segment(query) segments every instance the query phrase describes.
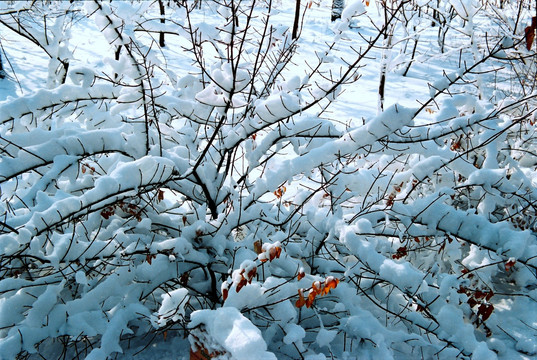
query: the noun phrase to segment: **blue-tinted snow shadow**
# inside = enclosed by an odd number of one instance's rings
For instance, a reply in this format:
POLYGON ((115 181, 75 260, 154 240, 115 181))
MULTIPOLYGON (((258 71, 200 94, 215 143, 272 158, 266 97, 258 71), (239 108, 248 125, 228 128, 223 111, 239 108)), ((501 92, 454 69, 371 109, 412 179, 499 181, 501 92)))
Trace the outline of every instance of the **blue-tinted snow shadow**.
POLYGON ((17 87, 16 83, 7 76, 5 78, 1 79, 0 80, 0 102, 6 100, 9 96, 13 97, 17 97, 17 87))

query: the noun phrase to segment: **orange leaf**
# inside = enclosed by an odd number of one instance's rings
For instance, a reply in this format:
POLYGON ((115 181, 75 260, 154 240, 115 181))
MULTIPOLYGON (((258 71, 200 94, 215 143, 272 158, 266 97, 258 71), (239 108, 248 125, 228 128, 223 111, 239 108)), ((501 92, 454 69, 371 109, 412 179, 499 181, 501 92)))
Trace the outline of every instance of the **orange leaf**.
POLYGON ((297 280, 299 281, 303 278, 305 277, 305 273, 302 271, 300 272, 299 272, 297 276, 297 280))
POLYGON ((312 291, 310 291, 308 297, 306 301, 306 307, 309 308, 311 307, 313 303, 316 296, 316 293, 312 291))
POLYGON ((320 283, 317 281, 316 281, 312 283, 312 289, 310 291, 310 295, 312 292, 316 295, 321 293, 322 291, 320 283))
POLYGON ((224 288, 222 291, 222 295, 224 302, 227 298, 229 293, 228 289, 224 288))
POLYGON ((253 278, 256 274, 257 273, 257 269, 258 268, 254 267, 248 272, 247 276, 248 278, 248 283, 251 283, 253 278))
POLYGON ((164 331, 163 334, 164 341, 166 341, 167 335, 167 331, 164 331))
POLYGON ((298 291, 299 299, 296 301, 295 306, 299 308, 305 305, 306 304, 306 300, 304 298, 302 289, 299 289, 298 291))
POLYGON ((243 277, 237 285, 236 288, 236 292, 238 293, 242 288, 243 287, 248 283, 247 279, 243 277))
POLYGON ((269 257, 270 261, 274 260, 275 258, 279 258, 281 253, 281 248, 276 246, 277 247, 271 247, 269 251, 269 257))
POLYGON ((339 282, 339 279, 331 277, 328 277, 325 281, 325 285, 322 292, 322 295, 324 295, 328 294, 330 290, 336 288, 339 282))
POLYGON ((286 191, 286 187, 284 186, 281 187, 275 191, 274 190, 274 194, 278 199, 281 198, 286 191))
POLYGON ((272 261, 276 256, 276 251, 274 247, 271 247, 269 250, 269 260, 272 261))
POLYGON ((506 272, 509 272, 514 265, 516 264, 516 260, 514 259, 508 259, 510 260, 505 263, 505 268, 506 272))
POLYGON ((258 255, 262 253, 263 252, 262 248, 262 244, 261 240, 256 240, 258 241, 255 241, 253 245, 254 245, 254 250, 258 255))
POLYGON ((327 285, 331 287, 329 288, 336 288, 338 285, 340 281, 340 280, 336 278, 334 278, 327 280, 328 282, 328 284, 327 285))

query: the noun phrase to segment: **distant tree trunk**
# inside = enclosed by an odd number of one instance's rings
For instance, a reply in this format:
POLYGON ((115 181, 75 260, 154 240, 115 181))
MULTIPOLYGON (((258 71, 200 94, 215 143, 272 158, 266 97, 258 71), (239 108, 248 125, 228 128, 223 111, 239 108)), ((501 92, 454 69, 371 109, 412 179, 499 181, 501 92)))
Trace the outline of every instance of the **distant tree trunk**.
POLYGON ((5 74, 2 61, 2 48, 0 43, 0 79, 1 79, 5 78, 5 74))
POLYGON ((300 13, 300 0, 296 0, 295 16, 294 21, 293 29, 292 34, 292 39, 296 39, 298 34, 298 30, 300 13))
POLYGON ((332 7, 331 20, 332 22, 336 20, 341 18, 341 16, 344 6, 344 0, 333 0, 332 7))
POLYGON ((68 71, 69 67, 70 64, 68 59, 64 60, 60 60, 62 67, 60 71, 59 72, 59 83, 61 84, 65 84, 68 71))
MULTIPOLYGON (((122 45, 117 45, 116 48, 116 50, 114 54, 115 56, 115 60, 118 61, 119 61, 122 47, 122 45)), ((115 80, 118 79, 119 75, 118 73, 114 73, 114 78, 115 80)))
MULTIPOLYGON (((381 62, 380 66, 381 68, 379 86, 378 93, 379 97, 377 113, 378 115, 384 111, 385 93, 386 76, 388 65, 388 61, 389 53, 392 47, 393 26, 387 26, 384 31, 383 37, 384 35, 383 48, 381 58, 381 62)), ((384 0, 383 4, 384 10, 384 20, 387 25, 389 16, 386 2, 384 0)))
POLYGON ((2 62, 2 57, 0 52, 0 79, 4 78, 4 72, 2 62))
MULTIPOLYGON (((518 11, 514 27, 513 34, 517 35, 517 30, 519 22, 521 18, 522 11, 524 7, 524 2, 520 1, 519 4, 518 11)), ((537 7, 536 8, 537 10, 537 7)))
POLYGON ((410 60, 403 74, 401 75, 404 77, 406 77, 412 64, 414 61, 416 53, 418 43, 419 39, 419 35, 417 35, 416 26, 414 26, 414 33, 416 37, 414 40, 414 44, 410 60))
MULTIPOLYGON (((165 22, 165 8, 164 4, 162 0, 160 0, 158 1, 159 5, 161 18, 160 17, 160 21, 163 25, 165 22)), ((165 40, 164 36, 165 36, 164 32, 160 32, 159 39, 159 43, 160 47, 165 47, 165 40)))

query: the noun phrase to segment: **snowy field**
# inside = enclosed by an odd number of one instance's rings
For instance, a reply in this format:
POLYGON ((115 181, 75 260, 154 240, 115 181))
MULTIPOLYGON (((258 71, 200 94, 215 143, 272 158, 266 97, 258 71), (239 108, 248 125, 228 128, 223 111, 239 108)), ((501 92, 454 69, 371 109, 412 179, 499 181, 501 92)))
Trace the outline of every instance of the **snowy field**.
POLYGON ((531 1, 440 0, 347 1, 339 19, 331 22, 332 0, 301 1, 297 39, 292 36, 296 16, 295 1, 202 1, 199 7, 192 1, 119 1, 105 2, 4 1, 0 3, 0 50, 5 78, 0 79, 0 359, 191 359, 191 345, 220 359, 534 359, 537 355, 537 174, 535 45, 527 34, 536 11, 531 1), (159 33, 165 33, 165 46, 159 46, 159 33))

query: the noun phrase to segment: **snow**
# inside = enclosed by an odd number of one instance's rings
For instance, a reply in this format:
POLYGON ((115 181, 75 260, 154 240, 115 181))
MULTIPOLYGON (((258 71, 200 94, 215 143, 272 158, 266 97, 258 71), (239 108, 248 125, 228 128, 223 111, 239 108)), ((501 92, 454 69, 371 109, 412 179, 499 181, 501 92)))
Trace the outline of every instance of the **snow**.
POLYGON ((304 329, 299 325, 290 323, 285 326, 284 331, 286 335, 285 336, 283 340, 285 344, 291 344, 299 342, 304 338, 306 334, 304 329))
POLYGON ((325 346, 329 346, 329 344, 333 341, 337 334, 337 331, 333 330, 320 329, 317 335, 316 340, 317 344, 322 347, 325 346))
POLYGON ((366 12, 366 10, 362 1, 363 0, 355 0, 348 3, 343 10, 341 14, 341 17, 343 21, 349 21, 352 17, 353 16, 358 14, 362 14, 366 12))
POLYGON ((394 262, 390 259, 385 259, 382 263, 379 270, 379 275, 383 278, 391 282, 397 283, 404 288, 409 290, 411 292, 415 293, 422 284, 423 279, 424 275, 412 268, 410 264, 406 263, 403 264, 394 262))
POLYGON ((475 349, 474 350, 471 359, 474 360, 484 360, 489 359, 494 360, 498 359, 496 353, 489 349, 489 348, 485 342, 479 342, 475 349))
POLYGON ((289 116, 297 112, 300 108, 300 101, 299 97, 291 93, 285 92, 273 93, 270 97, 265 100, 258 100, 256 103, 256 113, 262 122, 266 122, 271 123, 289 116))
POLYGON ((260 330, 256 327, 234 307, 224 307, 214 310, 204 310, 196 311, 191 314, 191 320, 190 327, 194 328, 202 324, 204 325, 208 336, 221 346, 231 355, 233 359, 242 360, 253 359, 251 358, 266 360, 276 359, 275 355, 267 351, 267 346, 261 335, 260 330))
POLYGON ((185 315, 185 311, 184 307, 187 299, 188 293, 188 289, 181 288, 161 295, 162 299, 161 306, 158 311, 158 322, 159 326, 164 326, 169 320, 173 321, 177 321, 181 317, 185 315))
POLYGON ((437 316, 437 319, 442 330, 440 336, 445 337, 449 340, 461 345, 465 352, 473 352, 478 345, 478 342, 474 334, 472 325, 464 322, 462 311, 457 307, 451 304, 443 306, 437 316))
POLYGON ((95 74, 93 70, 89 68, 85 67, 79 67, 69 70, 69 76, 71 80, 75 85, 79 85, 84 88, 88 88, 93 85, 95 78, 95 74))

